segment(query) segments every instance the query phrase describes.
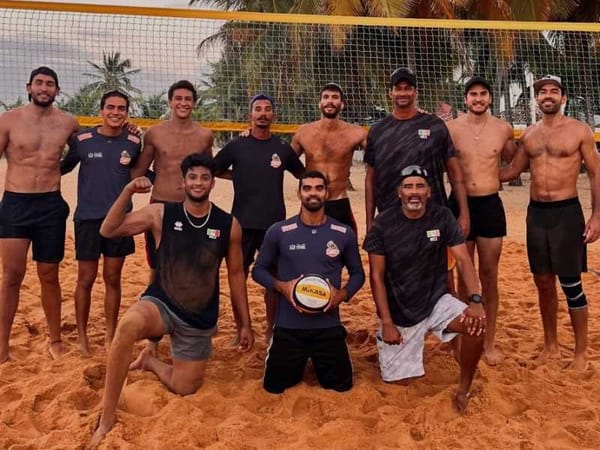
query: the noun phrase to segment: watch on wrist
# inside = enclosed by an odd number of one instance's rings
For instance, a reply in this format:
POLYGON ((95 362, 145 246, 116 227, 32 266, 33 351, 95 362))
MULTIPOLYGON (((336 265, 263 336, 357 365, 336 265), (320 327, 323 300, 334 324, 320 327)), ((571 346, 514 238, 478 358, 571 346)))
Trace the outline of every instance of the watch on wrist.
POLYGON ((470 294, 468 298, 470 303, 479 304, 484 304, 482 296, 478 294, 470 294))

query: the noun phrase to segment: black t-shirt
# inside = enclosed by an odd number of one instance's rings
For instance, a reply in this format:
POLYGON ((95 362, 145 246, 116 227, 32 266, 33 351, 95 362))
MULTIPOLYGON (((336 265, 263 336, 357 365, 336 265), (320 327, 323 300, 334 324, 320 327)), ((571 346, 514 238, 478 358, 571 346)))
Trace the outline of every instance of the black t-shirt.
POLYGON ((405 120, 398 120, 391 114, 377 123, 371 128, 368 135, 364 158, 366 163, 375 169, 375 186, 376 206, 380 213, 393 205, 397 204, 397 187, 399 183, 401 170, 409 165, 418 165, 428 170, 431 186, 431 196, 430 203, 447 206, 447 198, 443 181, 443 176, 448 158, 455 156, 455 150, 448 130, 444 122, 436 116, 419 112, 413 118, 405 120))
POLYGON ((414 325, 430 315, 439 298, 447 292, 447 248, 463 243, 464 239, 457 223, 449 208, 428 204, 425 215, 418 219, 410 219, 405 216, 400 207, 389 208, 377 216, 364 241, 363 247, 366 252, 385 256, 385 283, 389 306, 393 321, 396 325, 408 327, 414 325))
POLYGON ((182 203, 165 203, 161 239, 157 252, 154 279, 143 295, 155 296, 161 300, 180 318, 192 326, 202 329, 214 328, 218 318, 219 306, 219 270, 222 260, 227 254, 232 220, 232 216, 213 204, 208 218, 196 218, 185 214, 182 203), (201 227, 205 219, 208 221, 201 227))
POLYGON ((232 166, 233 174, 234 197, 232 212, 244 229, 266 230, 274 223, 285 219, 286 213, 283 192, 283 179, 285 169, 297 176, 303 171, 304 166, 290 146, 278 137, 274 136, 267 140, 259 140, 249 136, 235 139, 224 146, 215 157, 218 171, 223 171, 232 166))

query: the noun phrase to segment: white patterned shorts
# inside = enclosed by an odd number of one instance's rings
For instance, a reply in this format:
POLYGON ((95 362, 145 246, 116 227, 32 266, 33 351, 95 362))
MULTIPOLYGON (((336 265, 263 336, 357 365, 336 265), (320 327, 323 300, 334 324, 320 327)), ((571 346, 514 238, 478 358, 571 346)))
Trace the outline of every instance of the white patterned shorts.
POLYGON ((431 314, 420 322, 410 327, 397 327, 402 336, 402 343, 398 345, 390 345, 383 342, 381 327, 375 336, 379 353, 379 360, 382 379, 387 382, 396 381, 408 378, 421 376, 425 374, 423 362, 423 355, 426 333, 431 332, 442 342, 448 342, 455 338, 457 333, 446 331, 447 326, 469 306, 449 294, 444 294, 437 302, 431 314))

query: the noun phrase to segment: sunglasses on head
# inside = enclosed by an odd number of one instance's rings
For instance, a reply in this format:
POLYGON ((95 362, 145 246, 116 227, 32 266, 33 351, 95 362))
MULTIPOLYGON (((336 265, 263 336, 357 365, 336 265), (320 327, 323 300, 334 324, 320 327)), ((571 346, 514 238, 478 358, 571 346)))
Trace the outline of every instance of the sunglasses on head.
POLYGON ((428 173, 427 170, 417 165, 410 165, 401 170, 401 176, 403 177, 416 176, 420 176, 426 178, 428 177, 428 173))

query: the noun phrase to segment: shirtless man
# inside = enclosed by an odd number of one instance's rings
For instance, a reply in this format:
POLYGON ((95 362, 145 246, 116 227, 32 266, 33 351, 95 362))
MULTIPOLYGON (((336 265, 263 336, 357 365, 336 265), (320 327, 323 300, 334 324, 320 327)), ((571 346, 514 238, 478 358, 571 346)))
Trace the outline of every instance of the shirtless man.
POLYGON ((41 300, 48 326, 49 338, 49 352, 52 358, 56 358, 65 351, 61 341, 61 292, 58 275, 59 263, 63 258, 66 224, 69 208, 60 193, 60 159, 64 148, 71 134, 78 130, 78 125, 74 117, 59 110, 52 106, 59 89, 57 74, 49 67, 39 67, 31 72, 29 80, 26 86, 30 103, 5 113, 0 118, 0 155, 5 152, 7 160, 5 190, 0 209, 0 255, 2 259, 2 285, 0 293, 0 363, 9 360, 9 336, 19 301, 20 289, 25 274, 29 245, 33 245, 33 258, 37 264, 37 271, 41 287, 41 300))
POLYGON ((575 337, 575 353, 572 368, 579 371, 587 369, 587 345, 588 317, 587 300, 581 285, 581 272, 586 271, 586 244, 596 241, 600 235, 600 186, 599 157, 596 151, 592 132, 586 124, 565 116, 560 109, 567 99, 560 77, 548 75, 534 83, 535 98, 542 115, 541 121, 529 127, 521 137, 516 155, 511 165, 500 170, 500 181, 515 179, 529 165, 531 174, 530 201, 527 214, 527 246, 529 263, 537 289, 544 331, 544 347, 538 358, 539 363, 560 357, 557 336, 557 312, 558 300, 556 286, 557 275, 566 298, 575 337), (591 187, 592 213, 586 224, 577 195, 577 181, 582 160, 586 166, 591 187))
POLYGON ((341 87, 334 83, 328 83, 321 89, 319 107, 321 111, 321 119, 301 126, 292 138, 291 146, 299 155, 304 152, 306 156, 306 170, 322 172, 328 179, 328 199, 325 205, 325 214, 353 228, 356 234, 357 228, 347 195, 348 180, 354 151, 359 147, 364 149, 366 144, 367 131, 360 126, 351 124, 339 119, 339 115, 344 106, 344 93, 341 87))
MULTIPOLYGON (((466 82, 464 102, 467 107, 467 114, 447 123, 463 173, 466 189, 471 228, 466 243, 472 261, 477 248, 479 264, 479 277, 481 282, 487 320, 483 359, 488 365, 494 366, 501 360, 501 356, 495 345, 496 322, 498 307, 498 268, 502 247, 502 240, 506 233, 506 220, 502 201, 498 194, 499 187, 498 178, 501 158, 508 162, 512 160, 516 151, 512 127, 506 122, 495 117, 488 112, 492 103, 491 86, 485 78, 475 77, 466 82)), ((454 213, 458 215, 458 206, 455 199, 451 194, 450 205, 454 213)), ((464 294, 466 290, 459 276, 459 293, 464 294)))

